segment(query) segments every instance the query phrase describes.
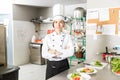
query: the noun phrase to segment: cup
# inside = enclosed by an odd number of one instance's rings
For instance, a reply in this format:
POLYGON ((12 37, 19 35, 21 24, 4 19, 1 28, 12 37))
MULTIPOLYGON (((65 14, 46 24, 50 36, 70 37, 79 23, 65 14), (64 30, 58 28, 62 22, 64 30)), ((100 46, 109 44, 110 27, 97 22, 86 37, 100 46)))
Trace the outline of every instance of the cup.
POLYGON ((106 62, 110 63, 110 62, 112 58, 112 56, 108 55, 106 55, 106 59, 105 57, 106 62))

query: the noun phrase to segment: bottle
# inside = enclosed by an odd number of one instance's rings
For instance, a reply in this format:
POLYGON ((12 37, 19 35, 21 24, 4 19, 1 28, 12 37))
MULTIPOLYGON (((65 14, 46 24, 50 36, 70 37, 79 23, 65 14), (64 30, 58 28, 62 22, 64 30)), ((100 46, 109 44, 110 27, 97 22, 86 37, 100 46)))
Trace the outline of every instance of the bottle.
POLYGON ((36 37, 34 36, 36 35, 33 35, 31 41, 31 42, 35 42, 36 37))
POLYGON ((108 47, 106 45, 106 55, 108 52, 108 47))
POLYGON ((36 29, 35 34, 36 40, 39 40, 39 33, 36 29))

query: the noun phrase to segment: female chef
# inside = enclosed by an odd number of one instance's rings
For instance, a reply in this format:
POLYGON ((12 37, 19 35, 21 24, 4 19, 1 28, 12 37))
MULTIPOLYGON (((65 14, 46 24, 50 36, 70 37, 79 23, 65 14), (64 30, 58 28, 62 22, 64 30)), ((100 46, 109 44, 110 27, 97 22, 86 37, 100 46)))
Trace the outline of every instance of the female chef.
POLYGON ((48 60, 47 62, 46 75, 46 80, 51 77, 65 70, 69 69, 69 64, 67 58, 73 55, 74 53, 74 48, 72 40, 70 35, 64 31, 63 32, 64 25, 65 27, 64 17, 62 16, 55 16, 53 19, 53 24, 54 32, 50 33, 52 34, 47 34, 43 40, 42 53, 42 57, 48 60))

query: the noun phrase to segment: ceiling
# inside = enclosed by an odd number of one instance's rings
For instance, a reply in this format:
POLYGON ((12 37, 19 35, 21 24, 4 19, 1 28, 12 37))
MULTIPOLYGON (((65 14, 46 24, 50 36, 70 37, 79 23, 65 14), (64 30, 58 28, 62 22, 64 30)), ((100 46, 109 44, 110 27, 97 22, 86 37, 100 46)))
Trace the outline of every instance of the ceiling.
POLYGON ((13 0, 14 4, 25 5, 32 6, 45 7, 52 7, 54 5, 59 3, 65 5, 71 5, 78 4, 82 4, 87 2, 87 0, 14 0, 14 2, 13 0))

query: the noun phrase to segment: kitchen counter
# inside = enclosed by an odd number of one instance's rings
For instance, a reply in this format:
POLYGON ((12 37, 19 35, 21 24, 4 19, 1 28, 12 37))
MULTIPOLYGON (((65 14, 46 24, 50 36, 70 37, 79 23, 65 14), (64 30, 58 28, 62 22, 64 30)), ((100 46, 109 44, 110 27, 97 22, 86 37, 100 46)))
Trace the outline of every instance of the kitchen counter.
MULTIPOLYGON (((120 76, 116 75, 111 71, 111 69, 110 69, 110 64, 109 63, 103 69, 97 69, 97 73, 96 74, 91 74, 90 76, 91 76, 91 80, 120 80, 120 76)), ((68 80, 67 76, 70 73, 74 72, 77 68, 84 67, 85 65, 83 63, 77 64, 76 66, 73 66, 71 68, 65 71, 60 73, 61 73, 47 80, 68 80)), ((88 60, 86 62, 91 60, 88 60)), ((92 60, 92 59, 91 59, 92 60)))
POLYGON ((20 68, 16 66, 12 66, 8 65, 10 66, 4 66, 0 67, 0 80, 18 80, 19 70, 20 68))
POLYGON ((39 44, 37 45, 42 44, 44 44, 42 42, 38 43, 40 42, 30 42, 30 44, 39 44))

